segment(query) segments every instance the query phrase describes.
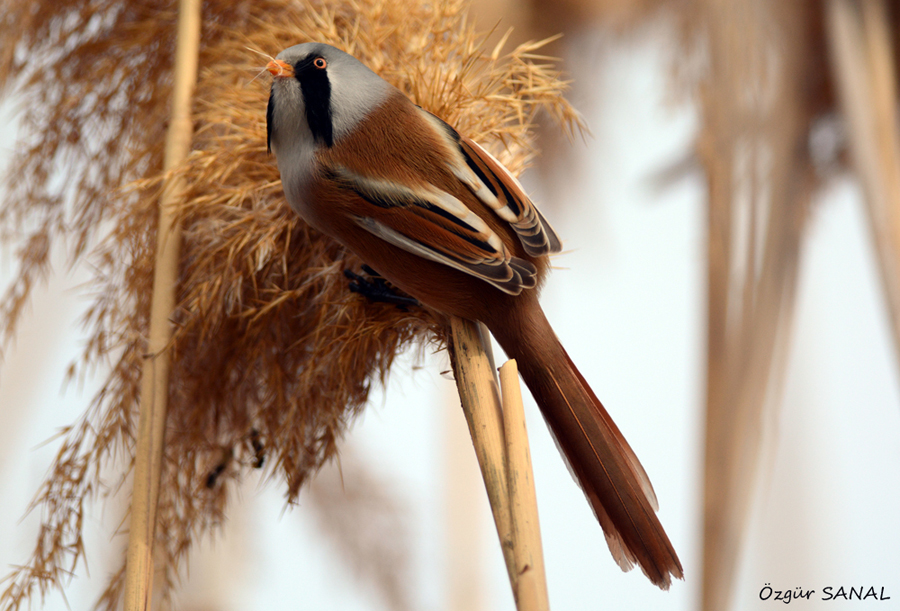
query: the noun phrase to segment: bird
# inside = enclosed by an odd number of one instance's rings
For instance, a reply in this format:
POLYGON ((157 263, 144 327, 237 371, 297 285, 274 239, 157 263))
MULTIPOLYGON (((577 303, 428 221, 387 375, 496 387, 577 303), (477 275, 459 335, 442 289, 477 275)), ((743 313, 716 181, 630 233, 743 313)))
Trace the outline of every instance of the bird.
POLYGON ((668 590, 672 577, 684 579, 681 563, 656 514, 659 506, 652 485, 637 457, 556 336, 538 301, 539 289, 549 267, 549 255, 561 251, 560 238, 514 176, 492 155, 439 117, 418 106, 355 57, 329 44, 309 42, 285 48, 265 66, 273 77, 266 111, 267 150, 275 156, 287 202, 310 226, 336 240, 391 283, 440 317, 454 316, 484 323, 509 357, 514 358, 563 455, 601 525, 612 556, 624 571, 638 564, 652 583, 668 590))

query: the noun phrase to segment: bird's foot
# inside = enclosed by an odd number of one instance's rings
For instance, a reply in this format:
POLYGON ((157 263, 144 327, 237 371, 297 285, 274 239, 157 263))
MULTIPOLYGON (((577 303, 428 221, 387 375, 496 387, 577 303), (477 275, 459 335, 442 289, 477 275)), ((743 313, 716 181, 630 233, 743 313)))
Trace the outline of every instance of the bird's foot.
POLYGON ((422 304, 416 299, 404 293, 392 285, 370 266, 363 264, 362 269, 363 274, 357 274, 349 270, 344 270, 344 275, 350 280, 349 287, 352 292, 360 294, 372 302, 378 302, 392 304, 404 312, 408 312, 410 307, 418 307, 422 304))

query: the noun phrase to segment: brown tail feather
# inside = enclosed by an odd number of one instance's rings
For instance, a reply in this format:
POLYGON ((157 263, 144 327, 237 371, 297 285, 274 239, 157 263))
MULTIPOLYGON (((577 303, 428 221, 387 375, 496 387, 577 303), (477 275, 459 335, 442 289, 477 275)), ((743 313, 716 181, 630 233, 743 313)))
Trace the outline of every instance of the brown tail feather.
POLYGON ((672 577, 683 578, 682 566, 656 514, 657 502, 652 486, 643 468, 620 431, 568 356, 537 304, 533 302, 527 316, 517 317, 519 324, 511 324, 510 318, 500 325, 489 325, 496 338, 509 356, 516 359, 523 379, 535 398, 572 471, 585 493, 603 529, 612 555, 623 570, 629 570, 636 562, 652 582, 661 588, 668 589, 672 577))

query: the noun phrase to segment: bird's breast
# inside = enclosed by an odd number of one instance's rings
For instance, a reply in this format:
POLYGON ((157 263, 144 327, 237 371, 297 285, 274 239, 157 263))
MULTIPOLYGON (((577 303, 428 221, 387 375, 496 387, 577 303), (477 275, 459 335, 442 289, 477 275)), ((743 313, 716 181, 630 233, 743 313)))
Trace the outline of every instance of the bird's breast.
POLYGON ((291 207, 302 217, 310 223, 312 211, 309 194, 315 171, 315 156, 314 147, 298 147, 289 154, 279 154, 276 148, 276 154, 284 192, 287 200, 291 207))

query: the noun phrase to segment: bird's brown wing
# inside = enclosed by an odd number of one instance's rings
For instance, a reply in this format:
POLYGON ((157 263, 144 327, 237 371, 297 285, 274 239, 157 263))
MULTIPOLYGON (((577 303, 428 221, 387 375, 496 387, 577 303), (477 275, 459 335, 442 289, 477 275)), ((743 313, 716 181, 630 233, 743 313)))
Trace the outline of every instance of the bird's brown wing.
POLYGON ((511 226, 528 254, 536 257, 561 251, 561 241, 549 223, 527 195, 518 180, 491 154, 471 139, 460 134, 451 126, 431 113, 421 110, 422 115, 448 139, 452 153, 450 167, 454 175, 466 184, 481 201, 511 226))
POLYGON ((481 218, 455 197, 433 186, 422 186, 414 189, 389 179, 365 177, 341 166, 331 166, 323 174, 337 188, 350 191, 358 195, 366 205, 353 211, 353 217, 358 225, 387 242, 414 254, 449 266, 479 278, 507 293, 515 295, 536 285, 536 267, 530 262, 512 255, 495 232, 481 218))

